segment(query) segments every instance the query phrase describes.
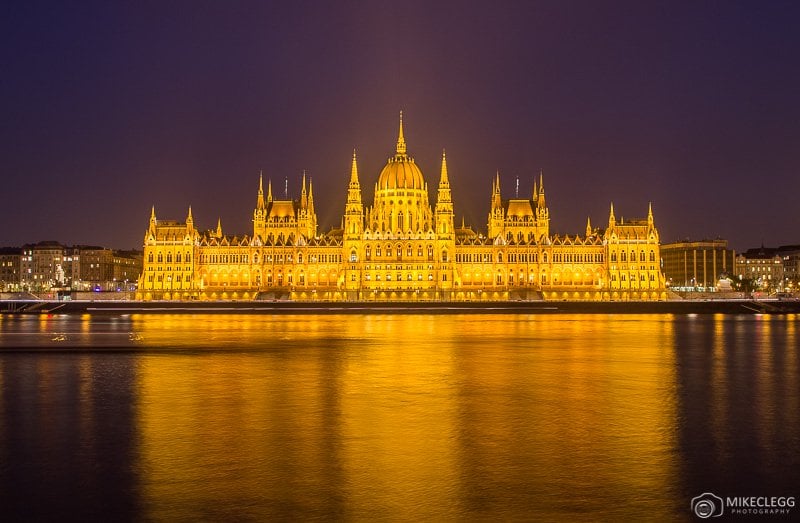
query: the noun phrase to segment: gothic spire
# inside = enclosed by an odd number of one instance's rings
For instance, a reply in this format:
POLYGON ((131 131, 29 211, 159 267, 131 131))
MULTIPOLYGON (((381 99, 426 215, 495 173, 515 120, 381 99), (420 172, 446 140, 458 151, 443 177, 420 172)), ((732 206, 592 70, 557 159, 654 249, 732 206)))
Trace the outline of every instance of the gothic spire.
POLYGON ((590 217, 587 216, 586 235, 587 238, 591 236, 592 234, 592 229, 591 224, 590 217))
POLYGON ((358 177, 357 162, 356 151, 354 148, 353 153, 351 171, 350 183, 353 184, 353 183, 358 184, 359 182, 358 177))
POLYGON ((449 181, 447 168, 446 157, 446 153, 443 148, 441 171, 440 186, 445 185, 445 184, 449 185, 449 181))
POLYGON ((268 180, 268 187, 267 202, 272 202, 273 198, 272 193, 272 189, 271 180, 268 180))
POLYGON ((397 155, 406 155, 406 144, 404 139, 403 128, 403 119, 402 110, 400 111, 399 132, 398 139, 397 143, 396 150, 397 155))
POLYGON ((263 171, 260 171, 259 180, 259 185, 257 203, 257 209, 263 209, 265 205, 264 203, 263 180, 263 171))

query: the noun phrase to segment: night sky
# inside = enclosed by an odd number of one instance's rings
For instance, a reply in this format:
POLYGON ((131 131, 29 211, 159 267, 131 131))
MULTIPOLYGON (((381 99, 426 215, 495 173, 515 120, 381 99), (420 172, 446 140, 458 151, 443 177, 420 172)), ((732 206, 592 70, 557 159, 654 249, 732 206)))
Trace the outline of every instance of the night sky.
POLYGON ((17 2, 0 10, 0 154, 2 217, 0 246, 45 240, 140 249, 152 204, 160 219, 184 219, 190 203, 198 228, 212 228, 220 216, 226 234, 250 234, 260 169, 280 197, 287 176, 290 196, 297 197, 303 169, 312 179, 321 232, 339 224, 343 212, 353 148, 357 150, 364 202, 371 205, 374 182, 396 142, 398 114, 402 108, 408 149, 424 172, 434 204, 442 148, 446 149, 457 219, 485 231, 492 179, 499 169, 504 198, 514 197, 517 175, 522 196, 530 193, 534 176, 543 168, 553 233, 583 234, 588 214, 596 226, 607 223, 609 202, 614 202, 617 219, 644 217, 650 200, 663 241, 723 237, 736 249, 800 242, 800 5, 796 2, 462 2, 227 2, 17 2))

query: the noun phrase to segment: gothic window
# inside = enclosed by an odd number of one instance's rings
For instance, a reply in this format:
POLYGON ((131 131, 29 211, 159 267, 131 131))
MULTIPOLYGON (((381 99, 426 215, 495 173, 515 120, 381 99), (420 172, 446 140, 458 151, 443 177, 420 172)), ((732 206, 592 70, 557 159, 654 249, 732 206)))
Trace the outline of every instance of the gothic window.
POLYGON ((429 245, 427 250, 428 260, 429 261, 433 261, 433 246, 429 245))
POLYGON ((544 253, 543 256, 543 263, 547 263, 548 262, 548 258, 547 253, 544 253))
POLYGON ((297 260, 298 258, 298 263, 301 264, 303 263, 303 257, 302 253, 298 253, 297 260))
POLYGON ((163 254, 159 252, 158 255, 158 262, 161 263, 163 262, 163 254))
POLYGON ((651 262, 655 262, 655 254, 653 250, 651 250, 649 256, 649 261, 651 262))
POLYGON ((397 246, 397 257, 398 259, 402 257, 402 247, 399 243, 397 246))
POLYGON ((148 256, 148 261, 149 263, 153 263, 154 259, 153 253, 151 251, 148 256))
POLYGON ((176 261, 177 263, 181 263, 182 262, 182 258, 181 253, 177 253, 176 256, 176 261))
POLYGON ((503 255, 501 251, 499 254, 498 252, 498 262, 501 263, 503 262, 503 255))
POLYGON ((350 262, 354 262, 357 261, 357 255, 355 249, 352 249, 350 253, 350 262))
POLYGON ((413 250, 411 245, 409 244, 407 247, 407 256, 411 257, 413 254, 413 250))
POLYGON ((381 255, 381 248, 382 247, 378 246, 376 248, 376 257, 380 257, 381 255))
POLYGON ((645 253, 646 252, 642 251, 640 253, 640 262, 644 262, 645 260, 645 253))
POLYGON ((611 262, 616 262, 617 260, 617 254, 614 252, 612 252, 611 255, 611 262))
POLYGON ((417 255, 418 257, 422 257, 422 246, 420 245, 418 246, 417 255))
POLYGON ((365 255, 367 260, 370 260, 371 258, 371 249, 368 245, 366 248, 365 255))

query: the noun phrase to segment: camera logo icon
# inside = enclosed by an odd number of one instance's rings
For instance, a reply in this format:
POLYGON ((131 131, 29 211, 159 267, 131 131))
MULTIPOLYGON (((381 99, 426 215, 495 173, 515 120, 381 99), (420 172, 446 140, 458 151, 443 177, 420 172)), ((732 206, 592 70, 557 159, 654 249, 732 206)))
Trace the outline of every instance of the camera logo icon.
POLYGON ((718 517, 723 515, 723 510, 724 506, 722 498, 721 498, 710 492, 707 492, 691 499, 691 510, 696 516, 702 519, 706 519, 712 517, 718 517))

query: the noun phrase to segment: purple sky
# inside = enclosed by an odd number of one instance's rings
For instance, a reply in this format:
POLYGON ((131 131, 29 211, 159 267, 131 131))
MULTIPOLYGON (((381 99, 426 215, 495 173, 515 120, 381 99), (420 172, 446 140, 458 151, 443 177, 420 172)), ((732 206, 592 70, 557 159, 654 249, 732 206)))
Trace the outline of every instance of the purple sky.
POLYGON ((161 219, 183 219, 190 203, 199 228, 211 228, 220 216, 226 233, 250 233, 259 169, 281 195, 285 177, 296 197, 303 168, 312 178, 321 231, 338 224, 343 211, 353 147, 357 149, 365 203, 371 203, 373 186, 396 141, 398 110, 403 109, 407 144, 433 190, 438 182, 441 150, 446 147, 457 217, 485 231, 492 177, 499 168, 503 197, 513 197, 516 176, 520 177, 520 193, 527 195, 540 168, 544 169, 552 232, 582 234, 588 214, 596 226, 605 224, 611 200, 618 217, 644 217, 650 200, 663 241, 723 236, 735 249, 800 242, 800 5, 796 2, 440 2, 431 7, 428 2, 78 2, 4 4, 0 18, 0 160, 3 216, 0 246, 47 240, 139 249, 152 204, 161 219))

